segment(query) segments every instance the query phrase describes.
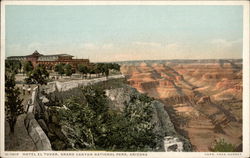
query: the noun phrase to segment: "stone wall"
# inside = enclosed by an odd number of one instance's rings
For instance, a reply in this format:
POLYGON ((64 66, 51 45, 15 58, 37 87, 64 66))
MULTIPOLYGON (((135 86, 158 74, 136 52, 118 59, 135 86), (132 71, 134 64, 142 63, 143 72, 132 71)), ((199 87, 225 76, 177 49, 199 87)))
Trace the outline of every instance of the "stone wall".
POLYGON ((99 82, 103 82, 108 80, 111 79, 115 79, 124 78, 124 75, 113 75, 115 76, 110 76, 107 78, 105 77, 92 79, 84 80, 75 80, 64 82, 57 82, 59 81, 50 82, 46 88, 46 92, 49 93, 53 92, 57 89, 59 92, 63 91, 67 91, 74 88, 88 86, 86 85, 91 85, 95 84, 99 82))
POLYGON ((28 133, 36 146, 37 150, 42 151, 40 150, 45 150, 49 151, 52 150, 50 142, 47 136, 35 118, 35 115, 38 109, 40 109, 40 106, 38 100, 39 99, 38 92, 38 87, 35 87, 33 90, 31 100, 27 103, 29 103, 27 107, 27 113, 24 123, 28 133))

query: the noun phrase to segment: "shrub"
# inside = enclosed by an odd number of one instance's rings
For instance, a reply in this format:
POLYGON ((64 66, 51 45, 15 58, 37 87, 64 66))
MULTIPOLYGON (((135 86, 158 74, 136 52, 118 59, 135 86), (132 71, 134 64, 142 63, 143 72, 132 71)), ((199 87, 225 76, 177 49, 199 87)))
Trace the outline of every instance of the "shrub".
POLYGON ((219 139, 221 140, 216 140, 216 141, 214 145, 211 149, 213 152, 234 152, 236 148, 235 145, 234 145, 230 143, 225 142, 225 140, 223 139, 219 139))

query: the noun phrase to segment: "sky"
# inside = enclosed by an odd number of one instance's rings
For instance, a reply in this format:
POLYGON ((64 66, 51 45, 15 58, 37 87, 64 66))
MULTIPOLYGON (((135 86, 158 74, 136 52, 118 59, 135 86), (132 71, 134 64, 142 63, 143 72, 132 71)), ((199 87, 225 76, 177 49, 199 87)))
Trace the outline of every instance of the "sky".
POLYGON ((242 6, 211 6, 159 5, 150 6, 146 5, 93 5, 67 6, 7 5, 5 11, 6 56, 26 55, 31 54, 36 50, 42 54, 60 54, 65 53, 73 55, 77 58, 87 58, 94 62, 111 61, 142 60, 185 59, 208 59, 231 58, 242 58, 243 16, 243 10, 242 6))

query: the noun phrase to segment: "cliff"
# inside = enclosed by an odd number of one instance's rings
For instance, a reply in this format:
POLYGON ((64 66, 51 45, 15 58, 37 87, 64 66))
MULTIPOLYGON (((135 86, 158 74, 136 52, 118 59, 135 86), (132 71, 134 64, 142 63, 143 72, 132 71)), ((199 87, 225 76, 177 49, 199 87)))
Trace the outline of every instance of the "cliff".
POLYGON ((211 147, 215 141, 223 138, 228 142, 237 146, 241 145, 242 141, 242 95, 243 91, 242 74, 242 61, 233 59, 231 60, 222 59, 220 60, 181 60, 128 62, 122 63, 121 72, 127 77, 129 84, 140 92, 157 99, 163 103, 177 131, 189 138, 191 143, 194 147, 194 151, 210 151, 211 147))
MULTIPOLYGON (((63 84, 65 90, 61 90, 55 85, 59 85, 58 83, 53 85, 51 83, 44 91, 44 95, 49 100, 44 104, 48 116, 43 117, 46 125, 44 130, 48 136, 51 142, 53 150, 98 150, 117 150, 121 149, 127 151, 137 150, 140 151, 191 151, 192 149, 190 142, 176 131, 163 104, 156 100, 140 93, 134 88, 127 85, 125 79, 119 78, 121 79, 111 79, 82 85, 72 84, 71 85, 76 85, 75 87, 67 88, 67 83, 63 84), (73 122, 68 120, 75 117, 76 113, 86 108, 93 111, 91 105, 91 104, 95 105, 94 109, 98 111, 99 105, 102 112, 107 104, 109 110, 106 114, 104 109, 104 112, 101 117, 104 115, 110 119, 109 124, 118 121, 111 126, 104 121, 97 122, 103 128, 98 132, 107 135, 97 139, 99 136, 92 132, 94 138, 91 140, 82 136, 81 133, 77 133, 73 122), (129 131, 124 131, 124 137, 127 135, 131 134, 131 137, 127 136, 128 139, 136 137, 136 140, 131 140, 121 139, 122 143, 118 144, 116 143, 121 136, 115 137, 115 136, 121 129, 126 129, 129 131), (99 139, 108 140, 114 144, 109 146, 109 143, 98 144, 99 139), (72 98, 76 98, 77 102, 72 102, 72 98), (77 106, 80 107, 77 111, 73 112, 77 106), (124 126, 119 126, 124 123, 128 125, 124 126), (148 134, 152 137, 143 137, 148 134), (95 89, 97 86, 101 91, 95 89), (70 115, 70 118, 64 117, 70 115), (134 144, 139 147, 133 147, 134 144), (74 109, 71 105, 75 105, 74 109), (104 94, 101 93, 103 89, 104 94), (136 115, 140 116, 138 119, 136 115), (134 130, 138 132, 133 132, 134 130)), ((78 128, 84 131, 88 123, 86 119, 78 128)), ((99 130, 99 128, 90 128, 92 131, 99 130)), ((98 113, 94 113, 99 118, 98 113)), ((76 117, 80 117, 83 115, 79 115, 76 117)))
MULTIPOLYGON (((163 135, 164 138, 162 142, 158 142, 163 144, 162 148, 163 147, 165 151, 191 151, 192 147, 189 141, 185 138, 176 132, 176 131, 173 124, 170 119, 169 115, 165 109, 164 108, 164 104, 154 99, 151 103, 153 108, 153 117, 151 121, 155 124, 154 133, 159 133, 157 134, 163 135)), ((131 96, 137 95, 141 95, 136 89, 131 87, 127 85, 123 85, 122 89, 121 87, 117 88, 111 89, 106 90, 106 94, 110 100, 111 102, 110 101, 112 107, 120 110, 123 111, 126 105, 126 102, 130 102, 131 100, 131 96)))

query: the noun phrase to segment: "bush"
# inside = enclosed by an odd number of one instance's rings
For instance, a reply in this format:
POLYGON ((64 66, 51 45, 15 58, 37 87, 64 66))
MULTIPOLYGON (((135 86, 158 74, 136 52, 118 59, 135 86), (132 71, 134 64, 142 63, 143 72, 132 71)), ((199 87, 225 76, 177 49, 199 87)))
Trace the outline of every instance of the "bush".
POLYGON ((236 147, 234 147, 236 146, 230 143, 225 142, 225 140, 223 139, 219 139, 221 140, 216 140, 215 144, 214 145, 211 149, 213 152, 235 152, 236 147))

